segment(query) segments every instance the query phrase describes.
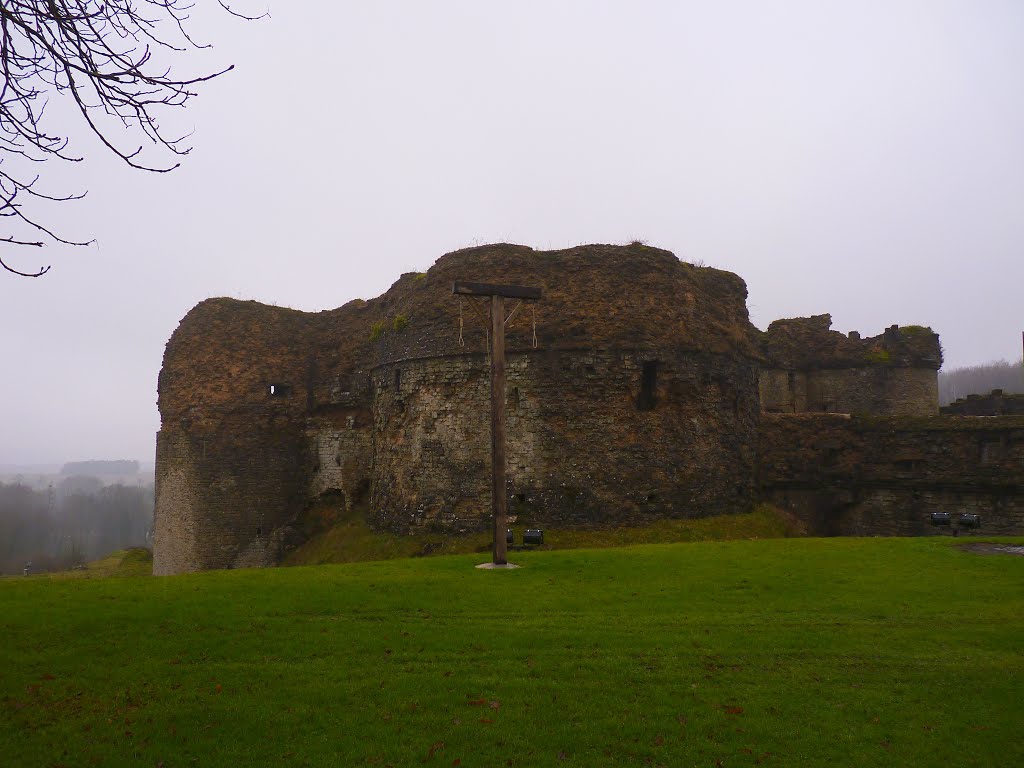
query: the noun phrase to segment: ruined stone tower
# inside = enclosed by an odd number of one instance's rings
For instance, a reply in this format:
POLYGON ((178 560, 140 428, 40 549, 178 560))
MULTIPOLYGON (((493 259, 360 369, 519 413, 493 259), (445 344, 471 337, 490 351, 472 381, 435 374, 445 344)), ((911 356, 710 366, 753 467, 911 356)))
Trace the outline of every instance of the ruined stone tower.
POLYGON ((273 564, 295 535, 295 523, 312 500, 329 493, 348 506, 368 504, 371 525, 401 533, 426 526, 456 531, 485 527, 489 510, 489 424, 485 326, 450 292, 454 279, 531 284, 545 290, 535 321, 526 309, 508 328, 509 488, 513 505, 550 525, 633 522, 667 516, 705 515, 747 508, 752 501, 759 411, 757 331, 748 322, 745 283, 732 273, 684 264, 669 252, 644 246, 589 246, 543 253, 522 246, 495 245, 445 255, 425 274, 406 274, 381 298, 314 314, 227 299, 203 301, 186 316, 168 343, 158 386, 162 423, 157 445, 156 573, 273 564), (461 309, 464 347, 458 342, 461 309))

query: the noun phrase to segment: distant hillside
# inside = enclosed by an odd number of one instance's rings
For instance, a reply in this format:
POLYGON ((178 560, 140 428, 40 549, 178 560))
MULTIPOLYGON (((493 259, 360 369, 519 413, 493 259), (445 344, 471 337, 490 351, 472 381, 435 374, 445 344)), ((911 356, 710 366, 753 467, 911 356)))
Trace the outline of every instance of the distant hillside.
POLYGON ((986 394, 995 389, 1001 389, 1007 393, 1024 393, 1024 360, 1011 363, 1004 360, 981 365, 965 367, 946 371, 940 371, 938 377, 940 405, 947 405, 970 394, 986 394))

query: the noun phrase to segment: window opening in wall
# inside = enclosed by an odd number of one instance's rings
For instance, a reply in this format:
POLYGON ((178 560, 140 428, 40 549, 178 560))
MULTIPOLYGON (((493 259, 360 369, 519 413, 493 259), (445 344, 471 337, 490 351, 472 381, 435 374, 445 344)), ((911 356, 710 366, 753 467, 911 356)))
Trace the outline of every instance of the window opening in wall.
POLYGON ((396 392, 401 389, 401 369, 397 368, 394 371, 394 384, 396 392))
POLYGON ((262 526, 258 526, 256 530, 256 535, 259 536, 257 537, 262 536, 262 526))
POLYGON ((640 393, 637 402, 637 408, 642 411, 653 410, 656 403, 657 377, 658 361, 645 361, 642 365, 640 388, 640 393))
POLYGON ((980 447, 980 464, 988 464, 998 460, 1000 456, 1001 443, 997 441, 987 440, 982 440, 980 447))
POLYGON ((371 488, 370 480, 365 478, 359 481, 353 494, 353 504, 361 504, 364 500, 368 498, 371 488))
POLYGON ((826 446, 822 449, 821 458, 822 465, 826 467, 832 467, 837 465, 840 453, 839 447, 833 446, 826 446))
POLYGON ((286 397, 290 395, 292 391, 292 387, 289 385, 277 383, 272 383, 268 385, 268 393, 270 397, 286 397))

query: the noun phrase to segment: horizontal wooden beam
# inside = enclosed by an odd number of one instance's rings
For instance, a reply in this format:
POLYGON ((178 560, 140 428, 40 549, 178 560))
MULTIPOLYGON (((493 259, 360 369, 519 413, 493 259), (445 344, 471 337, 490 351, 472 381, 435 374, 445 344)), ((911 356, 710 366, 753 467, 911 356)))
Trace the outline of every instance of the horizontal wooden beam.
POLYGON ((507 298, 530 300, 538 300, 542 298, 542 292, 540 288, 512 285, 503 285, 454 281, 452 290, 452 294, 478 296, 501 296, 507 298))

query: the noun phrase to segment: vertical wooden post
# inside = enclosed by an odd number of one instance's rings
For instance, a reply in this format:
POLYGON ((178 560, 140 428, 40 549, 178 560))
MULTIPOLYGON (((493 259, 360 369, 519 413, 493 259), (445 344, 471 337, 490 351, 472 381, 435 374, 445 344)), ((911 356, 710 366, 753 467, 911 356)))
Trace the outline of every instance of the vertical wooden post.
POLYGON ((504 321, 504 297, 495 293, 491 298, 491 358, 492 468, 492 504, 494 531, 493 564, 504 566, 507 562, 507 544, 506 539, 507 519, 506 464, 505 458, 506 414, 505 410, 506 388, 504 321))
POLYGON ((504 298, 510 298, 525 301, 541 300, 542 292, 539 288, 514 285, 501 285, 455 281, 452 290, 453 294, 466 296, 491 297, 491 424, 492 474, 491 493, 494 541, 493 548, 493 566, 507 566, 507 502, 505 441, 506 437, 506 414, 505 407, 506 393, 505 342, 504 327, 505 323, 504 298))

